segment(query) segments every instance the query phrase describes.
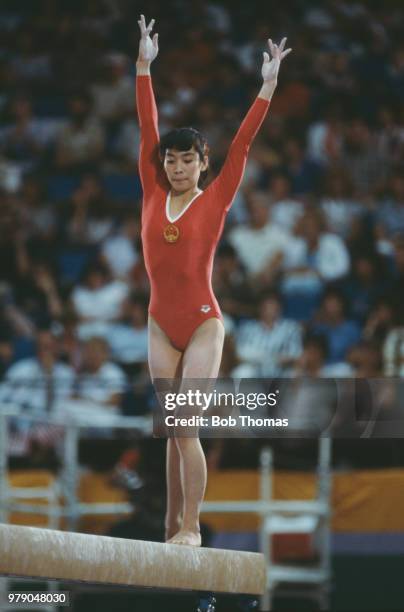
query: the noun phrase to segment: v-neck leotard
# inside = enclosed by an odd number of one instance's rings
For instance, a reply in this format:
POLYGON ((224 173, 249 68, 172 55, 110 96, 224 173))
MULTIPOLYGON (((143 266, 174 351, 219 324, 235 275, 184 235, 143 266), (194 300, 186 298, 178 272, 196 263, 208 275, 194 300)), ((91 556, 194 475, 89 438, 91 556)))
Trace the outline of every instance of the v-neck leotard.
POLYGON ((142 219, 142 241, 146 269, 149 277, 151 290, 149 312, 166 334, 175 348, 183 352, 196 329, 209 318, 222 318, 219 306, 213 292, 211 282, 214 254, 223 229, 225 219, 242 179, 249 147, 265 116, 270 102, 259 97, 254 101, 231 144, 224 164, 217 178, 202 192, 194 197, 181 213, 174 218, 169 215, 170 186, 158 154, 159 135, 158 130, 158 115, 150 76, 136 76, 137 109, 141 134, 139 164, 139 169, 143 192, 142 219))

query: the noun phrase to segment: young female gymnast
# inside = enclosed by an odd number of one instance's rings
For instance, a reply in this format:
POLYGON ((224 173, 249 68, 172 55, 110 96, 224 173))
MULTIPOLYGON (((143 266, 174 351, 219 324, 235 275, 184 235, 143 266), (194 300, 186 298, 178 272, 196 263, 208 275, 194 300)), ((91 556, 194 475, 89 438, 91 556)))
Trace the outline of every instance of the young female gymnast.
MULTIPOLYGON (((141 135, 139 169, 143 189, 142 236, 145 261, 151 288, 149 311, 149 365, 152 379, 216 379, 220 365, 224 336, 221 312, 211 287, 212 268, 215 250, 223 229, 224 221, 242 179, 249 147, 266 114, 276 86, 280 62, 292 49, 284 50, 286 38, 278 46, 268 39, 272 60, 265 51, 262 68, 263 85, 234 138, 220 174, 203 192, 198 186, 208 167, 208 148, 205 140, 196 130, 189 128, 175 129, 159 140, 158 119, 149 68, 158 53, 158 35, 150 36, 154 23, 153 19, 147 27, 142 14, 139 23, 141 35, 137 62, 136 95, 141 135)), ((171 543, 199 546, 201 542, 199 523, 199 515, 206 485, 206 464, 204 454, 198 437, 174 437, 167 440, 167 491, 166 540, 171 543)))

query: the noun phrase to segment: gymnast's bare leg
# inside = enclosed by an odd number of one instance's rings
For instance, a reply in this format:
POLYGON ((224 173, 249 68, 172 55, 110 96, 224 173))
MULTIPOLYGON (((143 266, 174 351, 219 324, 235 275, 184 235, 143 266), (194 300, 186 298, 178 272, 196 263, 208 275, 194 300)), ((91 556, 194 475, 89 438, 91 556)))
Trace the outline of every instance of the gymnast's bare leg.
MULTIPOLYGON (((149 368, 152 379, 159 378, 173 379, 181 376, 181 369, 182 353, 174 348, 165 334, 150 315, 149 320, 149 368)), ((180 458, 178 449, 174 438, 168 438, 167 443, 166 466, 167 492, 167 507, 165 521, 165 539, 168 539, 178 532, 182 525, 183 503, 183 497, 180 473, 180 458)))
MULTIPOLYGON (((200 546, 201 542, 199 519, 200 509, 206 486, 206 462, 200 441, 197 437, 178 437, 167 440, 167 494, 166 539, 170 543, 200 546)), ((206 321, 196 330, 183 354, 173 348, 168 338, 151 316, 149 322, 149 364, 152 378, 178 376, 178 367, 181 367, 181 377, 185 379, 203 378, 217 378, 221 360, 224 337, 224 329, 220 320, 213 318, 206 321)))

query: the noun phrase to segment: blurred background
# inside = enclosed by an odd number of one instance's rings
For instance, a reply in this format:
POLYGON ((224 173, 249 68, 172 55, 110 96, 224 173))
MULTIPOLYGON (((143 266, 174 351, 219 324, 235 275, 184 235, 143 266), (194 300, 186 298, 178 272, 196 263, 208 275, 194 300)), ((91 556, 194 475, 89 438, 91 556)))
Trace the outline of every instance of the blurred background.
MULTIPOLYGON (((141 189, 137 166, 139 142, 134 85, 139 36, 137 20, 140 13, 156 20, 161 52, 151 68, 161 133, 178 126, 194 126, 206 136, 210 147, 210 182, 222 166, 229 144, 260 87, 262 56, 268 35, 277 42, 286 34, 293 52, 282 65, 278 86, 267 117, 250 151, 244 179, 228 217, 215 262, 212 284, 226 320, 226 338, 221 370, 222 377, 400 378, 404 372, 404 327, 402 301, 404 286, 404 8, 398 3, 287 0, 273 3, 195 0, 132 2, 128 0, 38 0, 30 3, 2 0, 0 7, 0 385, 0 404, 17 412, 1 421, 7 432, 0 492, 11 501, 32 485, 53 490, 67 468, 70 485, 69 510, 65 526, 86 531, 160 540, 164 503, 163 442, 151 439, 148 421, 154 401, 147 368, 147 309, 149 289, 140 240, 141 189), (71 516, 76 502, 128 503, 129 520, 114 512, 71 516), (66 428, 56 417, 63 413, 86 416, 87 426, 77 427, 69 455, 65 448, 66 428)), ((324 487, 317 493, 333 512, 333 520, 316 540, 316 528, 292 527, 278 526, 277 558, 302 562, 323 552, 333 567, 333 584, 327 604, 334 609, 401 609, 404 596, 398 581, 404 550, 403 494, 404 448, 402 438, 334 441, 330 459, 318 457, 316 441, 274 440, 271 445, 276 473, 287 475, 275 482, 275 494, 290 500, 313 493, 312 471, 321 467, 324 487)), ((210 470, 209 500, 258 498, 260 454, 268 440, 204 441, 210 470)), ((253 514, 241 518, 224 512, 205 516, 206 545, 257 549, 257 522, 253 514)), ((7 520, 45 524, 40 514, 7 513, 7 520)), ((59 504, 59 495, 39 503, 59 504)), ((303 596, 294 605, 306 610, 303 596)), ((274 600, 279 609, 286 605, 280 597, 274 600)), ((313 414, 321 413, 322 405, 313 405, 313 414)))

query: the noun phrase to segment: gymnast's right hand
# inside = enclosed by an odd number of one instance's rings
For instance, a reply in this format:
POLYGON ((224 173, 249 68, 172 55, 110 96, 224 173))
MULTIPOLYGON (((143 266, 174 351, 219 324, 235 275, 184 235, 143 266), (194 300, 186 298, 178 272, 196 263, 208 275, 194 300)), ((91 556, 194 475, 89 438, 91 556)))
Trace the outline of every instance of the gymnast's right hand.
POLYGON ((150 36, 150 32, 152 31, 155 21, 156 20, 152 19, 146 28, 145 18, 142 14, 138 23, 140 28, 141 36, 139 47, 139 52, 137 61, 144 63, 150 63, 157 57, 158 51, 158 33, 155 34, 151 40, 150 36))

